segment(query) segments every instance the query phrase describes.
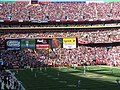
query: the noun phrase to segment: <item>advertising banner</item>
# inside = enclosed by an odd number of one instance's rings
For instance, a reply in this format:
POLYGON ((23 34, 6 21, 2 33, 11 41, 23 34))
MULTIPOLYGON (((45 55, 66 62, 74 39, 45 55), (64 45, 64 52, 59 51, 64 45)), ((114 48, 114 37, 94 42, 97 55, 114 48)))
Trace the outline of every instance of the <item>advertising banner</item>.
POLYGON ((6 50, 20 50, 20 43, 21 43, 20 39, 7 39, 6 42, 6 50))
POLYGON ((49 44, 49 39, 36 39, 36 44, 49 44))
POLYGON ((63 38, 63 48, 71 49, 76 48, 76 38, 63 38))
POLYGON ((30 48, 31 49, 35 49, 35 39, 21 39, 21 49, 30 48))
POLYGON ((36 44, 36 49, 48 49, 49 48, 49 44, 36 44))
POLYGON ((62 48, 63 46, 63 38, 55 38, 51 39, 51 48, 62 48))
POLYGON ((49 39, 36 39, 36 49, 48 49, 49 47, 49 39))

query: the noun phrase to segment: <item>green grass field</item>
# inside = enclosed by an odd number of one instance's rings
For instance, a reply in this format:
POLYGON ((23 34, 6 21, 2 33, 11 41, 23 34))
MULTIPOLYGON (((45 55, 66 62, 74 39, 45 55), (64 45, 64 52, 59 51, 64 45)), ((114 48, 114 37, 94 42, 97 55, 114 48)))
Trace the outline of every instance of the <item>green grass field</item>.
POLYGON ((109 67, 101 66, 88 66, 88 68, 86 68, 86 75, 84 75, 84 67, 79 67, 75 69, 71 68, 47 68, 46 72, 45 70, 40 71, 39 69, 34 69, 33 72, 29 69, 23 70, 19 70, 18 74, 16 74, 17 79, 21 81, 26 90, 120 90, 120 86, 116 84, 116 79, 120 79, 120 68, 114 67, 112 68, 112 72, 109 67), (79 79, 81 82, 79 88, 77 84, 77 83, 79 79), (36 78, 35 76, 36 73, 36 78))

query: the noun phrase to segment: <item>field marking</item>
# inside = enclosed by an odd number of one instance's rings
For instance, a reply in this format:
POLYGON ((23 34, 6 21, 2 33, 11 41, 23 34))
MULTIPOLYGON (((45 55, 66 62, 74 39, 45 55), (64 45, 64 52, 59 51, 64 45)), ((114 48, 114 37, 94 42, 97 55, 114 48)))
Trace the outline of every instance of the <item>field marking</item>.
POLYGON ((61 83, 67 83, 67 81, 58 81, 61 83))
POLYGON ((47 75, 47 73, 43 73, 43 75, 47 75))
POLYGON ((97 75, 87 75, 86 78, 103 78, 107 76, 97 75))
POLYGON ((49 75, 46 77, 52 77, 54 76, 49 76, 49 75))
POLYGON ((57 80, 60 78, 53 78, 51 79, 57 80))
MULTIPOLYGON (((120 67, 118 67, 112 66, 113 69, 114 68, 120 69, 120 67)), ((110 68, 111 66, 99 66, 102 67, 104 67, 107 68, 105 67, 110 68)))
POLYGON ((42 71, 38 71, 38 73, 44 73, 42 71))
POLYGON ((71 84, 66 86, 72 87, 76 87, 78 85, 71 84))

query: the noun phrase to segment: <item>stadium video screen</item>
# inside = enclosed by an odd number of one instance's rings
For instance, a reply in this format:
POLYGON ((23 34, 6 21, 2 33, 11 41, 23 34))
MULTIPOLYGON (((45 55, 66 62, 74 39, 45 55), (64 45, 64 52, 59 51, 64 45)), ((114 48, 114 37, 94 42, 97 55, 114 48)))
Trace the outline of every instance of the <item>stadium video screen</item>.
POLYGON ((20 39, 7 39, 6 42, 6 50, 20 50, 20 43, 21 43, 20 39))
POLYGON ((31 49, 35 49, 35 39, 21 39, 21 49, 30 48, 31 49))

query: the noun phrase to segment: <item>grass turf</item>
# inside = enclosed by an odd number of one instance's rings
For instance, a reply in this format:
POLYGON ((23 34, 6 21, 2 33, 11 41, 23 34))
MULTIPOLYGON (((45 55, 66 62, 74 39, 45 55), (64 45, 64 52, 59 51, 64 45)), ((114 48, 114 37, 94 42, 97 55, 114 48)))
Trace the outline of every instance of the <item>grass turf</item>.
MULTIPOLYGON (((115 68, 113 67, 111 71, 110 67, 100 66, 90 66, 86 67, 86 73, 84 76, 84 67, 79 67, 75 69, 71 68, 47 68, 46 72, 45 70, 40 71, 39 69, 34 69, 33 72, 29 69, 21 70, 19 70, 18 74, 16 74, 17 79, 21 81, 23 85, 26 89, 27 90, 120 90, 120 85, 119 87, 116 83, 116 79, 120 79, 120 68, 115 67, 115 68), (78 88, 77 83, 79 79, 81 82, 79 87, 78 88)), ((17 71, 12 71, 15 72, 17 71)))

